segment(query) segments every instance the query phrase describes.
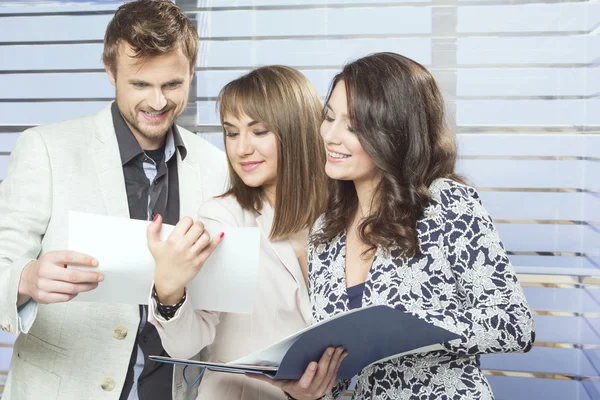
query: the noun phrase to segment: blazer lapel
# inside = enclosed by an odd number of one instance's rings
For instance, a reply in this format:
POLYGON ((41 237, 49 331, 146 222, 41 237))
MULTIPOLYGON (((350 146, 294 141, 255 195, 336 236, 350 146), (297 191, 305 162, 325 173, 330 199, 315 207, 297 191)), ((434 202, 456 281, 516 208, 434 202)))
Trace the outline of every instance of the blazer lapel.
MULTIPOLYGON (((271 247, 284 266, 293 277, 299 288, 300 299, 298 299, 301 311, 306 323, 310 325, 311 315, 307 287, 302 272, 292 245, 288 239, 281 239, 276 241, 268 241, 271 247)), ((273 221, 273 211, 268 204, 264 204, 262 213, 257 218, 257 222, 264 235, 268 238, 270 233, 273 221)))
POLYGON ((110 105, 98 113, 95 123, 95 136, 92 142, 92 157, 93 157, 100 184, 99 190, 104 202, 108 215, 129 218, 129 209, 128 205, 121 159, 111 114, 110 105))
POLYGON ((179 152, 177 152, 179 192, 180 204, 180 219, 186 216, 196 220, 199 207, 203 201, 202 184, 199 165, 197 165, 198 157, 192 152, 196 149, 186 145, 187 153, 186 157, 183 161, 179 152))

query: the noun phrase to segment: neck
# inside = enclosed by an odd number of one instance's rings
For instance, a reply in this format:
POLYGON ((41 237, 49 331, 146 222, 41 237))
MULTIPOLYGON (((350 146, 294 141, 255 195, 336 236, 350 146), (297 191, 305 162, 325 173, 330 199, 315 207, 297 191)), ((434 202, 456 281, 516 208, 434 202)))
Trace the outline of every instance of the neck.
POLYGON ((376 204, 374 204, 374 195, 376 186, 378 182, 374 179, 367 179, 369 180, 354 181, 355 188, 357 195, 358 201, 357 220, 360 220, 371 215, 376 204))
POLYGON ((263 191, 266 198, 269 204, 273 209, 275 208, 276 196, 276 188, 274 187, 263 187, 263 191))

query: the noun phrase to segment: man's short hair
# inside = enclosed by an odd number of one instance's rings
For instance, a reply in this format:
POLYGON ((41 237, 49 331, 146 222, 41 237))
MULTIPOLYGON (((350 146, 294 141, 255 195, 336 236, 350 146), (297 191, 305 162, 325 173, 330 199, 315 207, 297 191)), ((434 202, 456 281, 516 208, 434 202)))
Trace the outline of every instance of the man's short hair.
POLYGON ((108 25, 104 39, 103 62, 111 72, 116 73, 118 50, 120 43, 125 42, 132 46, 136 57, 142 62, 157 56, 167 54, 179 48, 190 62, 190 73, 195 68, 198 51, 198 33, 193 23, 186 15, 183 10, 169 0, 137 0, 123 4, 118 8, 113 18, 108 25))

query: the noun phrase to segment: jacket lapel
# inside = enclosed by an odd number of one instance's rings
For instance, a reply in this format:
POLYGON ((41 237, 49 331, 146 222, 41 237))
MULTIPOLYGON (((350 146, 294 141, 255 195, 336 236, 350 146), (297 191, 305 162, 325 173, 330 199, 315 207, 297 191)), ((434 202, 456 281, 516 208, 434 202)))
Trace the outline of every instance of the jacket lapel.
POLYGON ((112 118, 110 105, 96 115, 95 126, 96 131, 92 143, 92 155, 96 168, 100 185, 99 189, 105 205, 106 209, 108 215, 129 218, 129 211, 125 186, 122 164, 112 118))
MULTIPOLYGON (((293 277, 299 288, 300 299, 298 299, 300 308, 306 323, 310 324, 311 318, 310 307, 307 289, 301 269, 292 245, 288 239, 281 239, 276 241, 268 241, 274 252, 288 271, 293 277)), ((271 207, 265 203, 262 212, 257 218, 257 222, 264 235, 268 238, 270 233, 273 222, 273 211, 271 207)))
MULTIPOLYGON (((193 153, 196 149, 186 144, 187 155, 183 161, 179 152, 176 152, 177 156, 180 206, 180 219, 186 216, 196 220, 199 207, 203 201, 202 184, 199 164, 199 156, 193 153)), ((185 144, 185 137, 181 136, 185 144)))

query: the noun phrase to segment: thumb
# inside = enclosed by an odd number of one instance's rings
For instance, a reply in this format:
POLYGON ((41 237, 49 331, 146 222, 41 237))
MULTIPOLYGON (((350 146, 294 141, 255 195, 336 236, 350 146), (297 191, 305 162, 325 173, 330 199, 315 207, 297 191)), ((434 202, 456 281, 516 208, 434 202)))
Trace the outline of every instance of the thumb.
POLYGON ((160 242, 160 234, 162 226, 162 216, 157 213, 152 222, 148 225, 147 230, 147 242, 149 246, 155 243, 160 242))

